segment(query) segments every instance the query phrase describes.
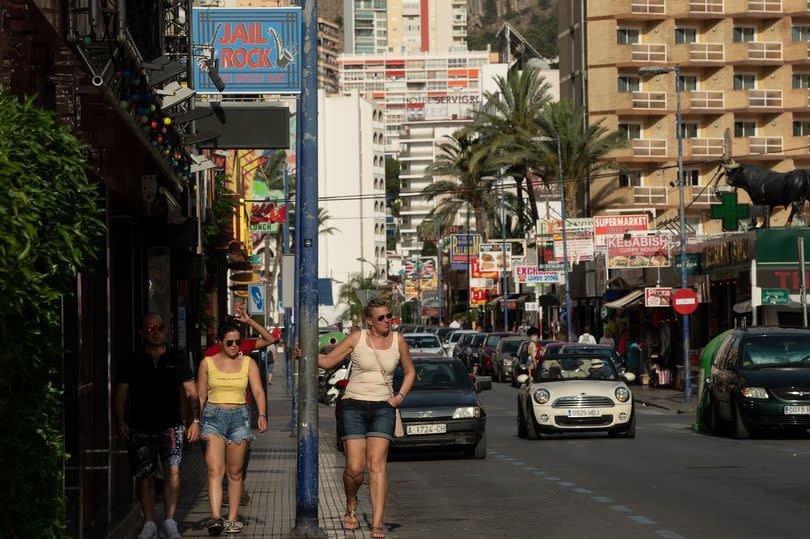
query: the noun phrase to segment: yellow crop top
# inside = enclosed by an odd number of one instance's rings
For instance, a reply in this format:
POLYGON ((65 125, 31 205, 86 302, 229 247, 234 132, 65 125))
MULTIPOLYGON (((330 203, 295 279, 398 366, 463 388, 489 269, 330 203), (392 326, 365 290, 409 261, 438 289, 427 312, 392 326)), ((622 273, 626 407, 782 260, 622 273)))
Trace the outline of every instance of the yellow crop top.
POLYGON ((204 358, 208 367, 208 402, 215 404, 246 404, 246 391, 248 384, 248 376, 251 358, 246 355, 244 355, 242 368, 239 372, 233 373, 223 372, 217 369, 212 358, 208 356, 204 358))

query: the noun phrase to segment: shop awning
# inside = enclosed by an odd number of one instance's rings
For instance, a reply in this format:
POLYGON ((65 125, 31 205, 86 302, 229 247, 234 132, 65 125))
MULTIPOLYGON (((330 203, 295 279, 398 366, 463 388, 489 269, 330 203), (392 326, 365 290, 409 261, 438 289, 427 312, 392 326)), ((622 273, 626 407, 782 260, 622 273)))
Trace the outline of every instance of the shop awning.
POLYGON ((603 306, 612 309, 620 309, 625 308, 631 305, 643 297, 645 293, 644 289, 635 289, 626 295, 618 299, 611 302, 605 303, 603 306))

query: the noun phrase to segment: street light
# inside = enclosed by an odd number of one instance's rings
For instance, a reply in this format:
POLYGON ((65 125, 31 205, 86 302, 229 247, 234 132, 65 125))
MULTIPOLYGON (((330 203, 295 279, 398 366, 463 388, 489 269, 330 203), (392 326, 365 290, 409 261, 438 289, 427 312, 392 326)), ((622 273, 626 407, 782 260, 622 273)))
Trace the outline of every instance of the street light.
MULTIPOLYGON (((378 292, 380 287, 379 280, 379 272, 377 264, 373 263, 369 261, 363 257, 359 257, 355 260, 362 262, 370 264, 374 269, 374 278, 378 292)), ((362 269, 361 272, 362 274, 362 269)))
MULTIPOLYGON (((643 67, 638 70, 639 76, 653 76, 673 72, 675 73, 676 107, 676 125, 678 173, 680 228, 681 285, 684 289, 688 287, 686 253, 686 229, 684 199, 684 191, 685 185, 683 167, 681 101, 680 94, 681 88, 680 65, 676 64, 672 66, 655 66, 643 67)), ((683 360, 684 364, 684 380, 685 402, 689 401, 691 391, 690 374, 690 350, 689 327, 689 315, 682 315, 683 344, 684 354, 683 360)))
POLYGON ((560 185, 562 233, 563 245, 563 261, 565 277, 566 318, 567 334, 569 343, 573 341, 571 310, 570 279, 568 270, 569 266, 567 247, 567 229, 565 211, 564 181, 563 177, 561 147, 559 134, 555 137, 547 137, 543 136, 536 139, 542 142, 556 142, 558 162, 558 178, 560 185))
POLYGON ((502 283, 503 295, 502 299, 503 303, 504 331, 509 331, 508 320, 508 280, 506 246, 506 228, 505 205, 505 190, 503 174, 502 173, 500 177, 501 197, 501 211, 502 245, 502 283))

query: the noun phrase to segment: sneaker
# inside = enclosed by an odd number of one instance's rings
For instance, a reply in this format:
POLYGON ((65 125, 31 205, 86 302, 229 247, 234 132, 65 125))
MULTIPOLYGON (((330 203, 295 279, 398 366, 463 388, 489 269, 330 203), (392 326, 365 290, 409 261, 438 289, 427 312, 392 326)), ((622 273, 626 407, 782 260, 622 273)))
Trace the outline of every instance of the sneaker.
POLYGON ((181 535, 178 530, 177 522, 173 519, 166 519, 163 523, 162 528, 163 534, 166 539, 180 539, 181 535))
POLYGON ((209 535, 214 536, 219 536, 222 532, 224 528, 224 522, 222 518, 213 518, 208 522, 207 528, 209 535))
POLYGON ((146 521, 141 532, 137 537, 137 539, 153 539, 157 538, 157 525, 152 521, 146 521))
POLYGON ((227 534, 237 534, 242 532, 244 528, 244 522, 238 521, 225 521, 225 527, 224 532, 227 534))

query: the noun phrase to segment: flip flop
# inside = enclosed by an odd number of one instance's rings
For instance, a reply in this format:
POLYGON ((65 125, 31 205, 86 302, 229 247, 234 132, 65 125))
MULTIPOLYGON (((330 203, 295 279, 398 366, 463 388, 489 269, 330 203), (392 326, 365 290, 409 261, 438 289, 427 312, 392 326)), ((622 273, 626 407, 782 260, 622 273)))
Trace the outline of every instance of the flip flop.
POLYGON ((385 530, 381 527, 372 527, 371 530, 371 537, 375 539, 384 539, 385 537, 385 530))
POLYGON ((348 530, 355 530, 358 526, 358 521, 355 513, 356 509, 351 511, 347 511, 344 515, 343 520, 343 529, 348 530), (353 522, 346 521, 348 516, 353 522))

